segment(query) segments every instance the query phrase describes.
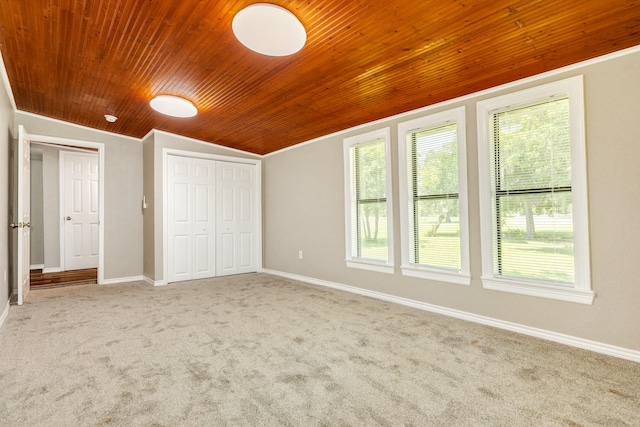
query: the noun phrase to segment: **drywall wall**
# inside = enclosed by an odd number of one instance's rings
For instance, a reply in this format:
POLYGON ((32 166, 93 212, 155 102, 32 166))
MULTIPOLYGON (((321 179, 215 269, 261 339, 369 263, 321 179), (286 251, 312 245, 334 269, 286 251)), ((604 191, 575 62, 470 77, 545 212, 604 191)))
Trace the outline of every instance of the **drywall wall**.
POLYGON ((30 182, 31 186, 30 209, 30 218, 31 222, 30 233, 30 262, 32 267, 38 265, 44 265, 44 229, 43 206, 43 167, 42 152, 32 149, 30 163, 30 182))
POLYGON ((45 271, 55 271, 60 269, 60 210, 55 208, 60 205, 59 174, 59 148, 48 145, 42 145, 38 147, 43 152, 43 206, 48 207, 44 211, 43 217, 44 239, 44 263, 45 271))
POLYGON ((104 143, 105 166, 104 177, 105 196, 104 280, 112 280, 142 276, 143 262, 143 220, 141 207, 143 178, 142 173, 142 144, 139 140, 75 125, 23 112, 16 112, 15 117, 14 129, 23 124, 29 134, 75 139, 77 140, 104 143))
MULTIPOLYGON (((395 117, 269 155, 264 158, 264 268, 324 280, 409 299, 633 350, 640 351, 640 311, 638 305, 640 294, 636 270, 640 225, 637 220, 640 200, 634 196, 638 193, 640 148, 640 53, 637 49, 625 55, 525 81, 517 85, 465 98, 399 117, 395 117), (482 289, 481 272, 476 101, 577 75, 584 75, 585 84, 592 283, 596 296, 592 306, 482 289), (392 134, 392 166, 394 177, 393 192, 398 195, 397 124, 401 122, 459 106, 466 106, 466 118, 470 228, 471 286, 464 286, 402 276, 398 267, 393 275, 347 268, 345 264, 343 161, 343 138, 389 126, 392 134), (298 250, 303 250, 304 259, 298 259, 298 250)), ((394 197, 395 260, 401 260, 398 197, 394 197)))

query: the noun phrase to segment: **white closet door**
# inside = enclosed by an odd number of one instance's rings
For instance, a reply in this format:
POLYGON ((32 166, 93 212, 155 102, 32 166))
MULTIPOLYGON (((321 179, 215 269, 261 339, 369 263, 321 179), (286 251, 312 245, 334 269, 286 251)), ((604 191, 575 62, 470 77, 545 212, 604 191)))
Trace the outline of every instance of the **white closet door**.
POLYGON ((192 183, 193 187, 193 226, 192 230, 193 242, 193 278, 196 279, 212 277, 216 276, 215 265, 215 176, 216 161, 201 159, 192 159, 193 175, 192 183))
POLYGON ((215 200, 214 196, 215 186, 215 161, 174 156, 168 156, 168 201, 168 282, 174 282, 215 276, 215 200))
POLYGON ((256 170, 255 165, 224 162, 217 162, 216 169, 216 195, 217 211, 216 220, 218 253, 217 258, 217 276, 254 272, 257 272, 257 251, 255 246, 257 241, 257 207, 255 202, 256 170))

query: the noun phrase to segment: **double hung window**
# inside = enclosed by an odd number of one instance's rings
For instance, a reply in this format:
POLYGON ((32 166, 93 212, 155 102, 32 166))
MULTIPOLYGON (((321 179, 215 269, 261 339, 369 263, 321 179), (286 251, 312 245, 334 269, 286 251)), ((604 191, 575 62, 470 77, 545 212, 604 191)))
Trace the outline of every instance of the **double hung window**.
POLYGON ((483 283, 486 288, 591 304, 593 296, 590 285, 586 190, 586 163, 584 133, 583 85, 581 76, 524 91, 479 102, 480 193, 483 249, 483 283))
POLYGON ((344 139, 345 174, 346 236, 346 260, 349 267, 366 269, 388 273, 393 273, 393 255, 391 177, 389 157, 389 128, 344 139))
POLYGON ((466 187, 465 116, 464 106, 462 107, 402 123, 398 126, 400 161, 400 191, 401 227, 403 239, 402 254, 402 272, 406 275, 469 285, 470 279, 469 269, 467 205, 466 187))

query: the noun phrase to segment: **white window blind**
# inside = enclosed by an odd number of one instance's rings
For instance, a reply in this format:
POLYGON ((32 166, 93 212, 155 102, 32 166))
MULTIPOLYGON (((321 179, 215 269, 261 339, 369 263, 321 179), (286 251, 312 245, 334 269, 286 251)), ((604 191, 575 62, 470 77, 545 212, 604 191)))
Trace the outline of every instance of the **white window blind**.
POLYGON ((392 186, 389 157, 390 149, 390 132, 389 127, 345 138, 343 142, 345 173, 345 232, 346 262, 348 267, 357 268, 390 274, 394 273, 393 255, 392 186))
POLYGON ((493 274, 497 276, 536 279, 572 285, 575 280, 574 269, 574 241, 572 207, 571 150, 569 100, 567 96, 556 97, 524 106, 506 108, 490 112, 491 180, 491 189, 493 216, 493 274))
POLYGON ((470 285, 468 215, 467 211, 466 168, 466 140, 465 107, 458 107, 406 121, 398 124, 399 142, 399 173, 402 178, 399 183, 401 220, 400 225, 403 241, 401 249, 402 257, 402 271, 404 275, 438 281, 466 285, 470 285))
POLYGON ((387 240, 388 234, 386 188, 386 167, 385 144, 384 140, 381 139, 353 147, 354 171, 354 193, 352 211, 352 226, 355 233, 352 240, 352 256, 359 258, 383 261, 388 261, 388 251, 387 240))
POLYGON ((410 262, 426 266, 460 270, 461 266, 458 178, 457 127, 456 123, 450 123, 432 128, 412 131, 407 136, 410 147, 410 168, 411 210, 413 246, 410 253, 410 262))

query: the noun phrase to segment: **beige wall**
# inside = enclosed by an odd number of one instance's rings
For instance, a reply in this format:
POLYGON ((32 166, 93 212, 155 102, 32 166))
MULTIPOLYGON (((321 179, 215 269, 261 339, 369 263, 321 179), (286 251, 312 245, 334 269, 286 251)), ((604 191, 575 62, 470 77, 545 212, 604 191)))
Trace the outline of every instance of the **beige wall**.
POLYGON ((82 127, 17 111, 15 115, 15 129, 21 124, 25 126, 26 131, 31 134, 65 138, 104 143, 105 148, 104 195, 105 205, 104 276, 105 280, 142 276, 143 260, 143 221, 141 205, 142 195, 142 143, 138 140, 82 127))
POLYGON ((0 84, 0 316, 6 308, 10 293, 10 288, 8 279, 10 259, 9 240, 9 229, 8 224, 10 223, 9 212, 9 151, 12 139, 13 123, 13 109, 6 91, 4 85, 0 84))
POLYGON ((640 239, 638 184, 640 180, 640 102, 640 52, 585 66, 576 70, 527 82, 514 87, 457 101, 435 108, 341 134, 267 156, 264 160, 264 268, 340 283, 568 335, 640 351, 640 309, 640 287, 635 270, 640 239), (596 296, 592 306, 487 290, 482 289, 478 187, 476 101, 580 74, 584 74, 585 84, 592 281, 596 296), (400 260, 400 237, 398 195, 397 123, 462 105, 466 106, 470 224, 471 287, 401 276, 398 267, 393 275, 350 269, 345 266, 343 165, 342 138, 387 126, 392 128, 392 164, 394 180, 394 234, 396 238, 395 259, 400 260), (298 250, 304 250, 304 260, 298 260, 298 250))
POLYGON ((170 149, 232 157, 259 159, 259 156, 213 144, 203 142, 160 131, 155 131, 144 140, 145 192, 147 196, 148 206, 145 212, 145 229, 149 233, 153 228, 153 239, 148 240, 145 234, 145 253, 144 266, 145 276, 152 280, 160 282, 164 280, 163 217, 163 149, 170 149), (146 250, 153 246, 153 252, 146 250), (153 176, 153 184, 149 183, 153 176), (150 161, 150 155, 154 155, 150 161))
MULTIPOLYGON (((60 206, 59 173, 59 150, 56 146, 43 145, 39 147, 43 154, 43 206, 52 207, 60 206)), ((52 269, 60 268, 60 210, 49 208, 44 210, 43 224, 44 232, 44 262, 45 268, 52 269)))
POLYGON ((31 152, 30 167, 30 182, 31 186, 30 201, 30 220, 31 224, 30 231, 30 262, 32 266, 44 264, 44 229, 43 206, 43 160, 41 151, 36 151, 32 148, 31 152))

